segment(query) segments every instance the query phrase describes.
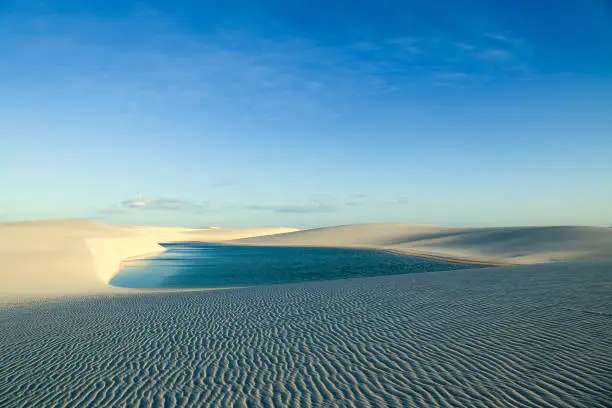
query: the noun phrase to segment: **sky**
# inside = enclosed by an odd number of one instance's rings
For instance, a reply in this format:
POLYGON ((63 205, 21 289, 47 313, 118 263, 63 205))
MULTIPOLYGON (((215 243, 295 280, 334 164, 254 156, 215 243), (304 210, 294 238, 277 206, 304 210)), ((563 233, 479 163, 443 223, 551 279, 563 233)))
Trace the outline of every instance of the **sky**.
POLYGON ((552 225, 612 225, 612 0, 431 0, 271 1, 253 0, 194 1, 62 0, 0 0, 0 222, 30 219, 83 218, 112 224, 240 227, 279 226, 303 228, 365 222, 400 222, 465 226, 552 225))

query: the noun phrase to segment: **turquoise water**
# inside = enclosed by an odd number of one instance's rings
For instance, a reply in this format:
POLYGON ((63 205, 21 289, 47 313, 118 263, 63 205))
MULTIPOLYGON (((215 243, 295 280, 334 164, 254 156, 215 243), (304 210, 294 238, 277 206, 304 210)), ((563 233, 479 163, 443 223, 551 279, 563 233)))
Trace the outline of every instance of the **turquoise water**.
POLYGON ((187 288, 265 285, 389 275, 426 272, 467 268, 472 266, 431 260, 389 253, 382 251, 333 248, 293 247, 262 247, 232 246, 196 243, 182 243, 178 244, 163 244, 169 250, 152 258, 128 261, 120 272, 109 282, 115 286, 135 288, 187 288))

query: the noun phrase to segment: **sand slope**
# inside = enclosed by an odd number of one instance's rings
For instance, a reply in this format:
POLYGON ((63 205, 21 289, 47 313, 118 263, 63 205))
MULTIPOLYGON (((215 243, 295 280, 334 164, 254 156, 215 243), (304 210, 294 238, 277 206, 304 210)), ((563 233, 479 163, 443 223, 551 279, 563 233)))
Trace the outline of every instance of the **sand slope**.
POLYGON ((186 407, 199 406, 324 407, 609 407, 612 393, 612 261, 612 229, 567 227, 464 229, 402 224, 353 225, 286 233, 286 229, 225 230, 148 227, 118 227, 84 221, 60 220, 0 224, 0 286, 3 296, 45 297, 69 294, 68 298, 0 304, 0 407, 45 406, 85 406, 108 407, 143 406, 186 407), (259 287, 209 292, 135 293, 106 285, 124 258, 162 250, 159 241, 223 241, 254 245, 310 245, 382 248, 423 255, 517 263, 554 263, 259 287), (285 233, 245 239, 251 235, 285 233))
POLYGON ((164 250, 158 243, 191 241, 206 242, 223 242, 252 245, 295 245, 379 248, 417 255, 459 261, 499 264, 524 264, 612 257, 612 229, 587 227, 458 228, 405 224, 367 224, 332 227, 299 231, 286 228, 242 228, 230 229, 208 228, 197 229, 141 226, 137 227, 121 227, 80 220, 55 220, 11 223, 0 223, 0 299, 112 292, 121 292, 126 290, 106 285, 126 258, 156 253, 164 250))
POLYGON ((498 264, 527 264, 608 257, 612 257, 612 229, 591 227, 520 227, 498 228, 456 228, 422 225, 400 224, 361 224, 305 230, 278 235, 241 239, 235 243, 254 245, 299 245, 363 247, 388 249, 415 255, 431 256, 449 259, 476 261, 498 264))
POLYGON ((293 232, 298 230, 291 228, 206 228, 196 229, 168 227, 141 226, 135 227, 126 227, 131 231, 139 235, 161 242, 187 242, 191 241, 198 242, 219 242, 249 237, 261 236, 293 232))
MULTIPOLYGON (((87 244, 88 239, 94 237, 100 240, 139 238, 124 229, 91 222, 74 220, 48 221, 6 223, 0 224, 0 296, 19 295, 23 296, 50 295, 69 293, 83 293, 108 290, 94 265, 92 254, 87 244)), ((125 247, 123 254, 131 255, 128 247, 135 245, 137 252, 151 252, 162 250, 155 243, 141 238, 129 242, 122 242, 125 247)), ((116 268, 121 260, 107 257, 111 249, 107 244, 107 249, 102 251, 102 261, 116 268)))
POLYGON ((127 258, 160 252, 164 250, 158 243, 173 241, 203 241, 214 242, 258 235, 292 231, 296 230, 281 228, 207 229, 197 229, 150 227, 121 227, 81 220, 53 220, 9 223, 0 223, 0 300, 13 300, 19 298, 25 298, 112 292, 126 292, 126 289, 111 287, 106 284, 118 270, 122 261, 127 258))
POLYGON ((609 263, 571 263, 490 268, 206 292, 185 292, 91 297, 22 305, 0 310, 0 407, 90 406, 97 407, 546 407, 550 408, 609 407, 612 390, 612 276, 609 263))

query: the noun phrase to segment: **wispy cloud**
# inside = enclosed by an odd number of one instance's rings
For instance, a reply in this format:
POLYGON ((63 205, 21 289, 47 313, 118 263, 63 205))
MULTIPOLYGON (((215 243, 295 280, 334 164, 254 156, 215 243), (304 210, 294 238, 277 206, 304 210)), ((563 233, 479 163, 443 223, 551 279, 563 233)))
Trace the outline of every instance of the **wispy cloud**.
POLYGON ((334 205, 319 203, 314 204, 298 205, 256 205, 258 204, 243 206, 242 209, 256 211, 268 211, 276 213, 299 214, 322 213, 330 213, 335 212, 338 210, 334 205))
POLYGON ((458 81, 476 79, 480 77, 476 75, 463 72, 432 72, 432 78, 441 81, 458 81))
POLYGON ((417 54, 427 50, 423 50, 423 39, 414 37, 401 37, 395 38, 388 42, 393 45, 406 52, 413 54, 417 54))
POLYGON ((314 204, 312 205, 301 205, 285 206, 277 207, 273 212, 282 213, 329 213, 334 212, 337 210, 335 206, 328 204, 314 204))
POLYGON ((113 94, 114 100, 132 108, 147 104, 211 104, 217 107, 247 108, 274 116, 290 111, 288 102, 303 109, 320 108, 337 109, 338 100, 352 100, 356 97, 373 97, 400 91, 410 82, 437 81, 428 74, 437 70, 483 75, 483 68, 477 64, 492 60, 502 61, 518 55, 515 42, 507 35, 486 33, 479 38, 459 36, 455 32, 439 35, 353 40, 346 43, 323 44, 308 38, 294 36, 265 37, 246 30, 218 29, 207 34, 190 34, 163 18, 162 14, 146 13, 136 20, 137 27, 129 31, 135 34, 125 41, 112 34, 121 32, 134 21, 89 21, 83 18, 50 16, 30 20, 24 18, 0 20, 0 34, 13 33, 10 52, 31 64, 56 62, 51 70, 68 85, 84 92, 94 90, 113 94), (100 47, 100 40, 116 42, 115 46, 100 47), (32 28, 27 36, 22 34, 28 27, 32 28))
POLYGON ((129 212, 127 208, 123 207, 119 207, 115 205, 108 208, 100 209, 100 210, 96 212, 101 215, 120 215, 125 214, 129 212))
POLYGON ((475 49, 476 47, 476 46, 471 44, 459 42, 460 43, 455 43, 455 46, 460 49, 462 50, 471 51, 475 49))
POLYGON ((369 194, 363 193, 357 193, 359 194, 354 194, 350 197, 353 199, 363 200, 369 198, 370 196, 369 194))
POLYGON ((406 196, 401 196, 397 198, 396 201, 397 204, 408 204, 412 202, 412 200, 410 197, 406 196))
POLYGON ((358 51, 373 51, 378 50, 381 48, 376 43, 369 41, 360 41, 349 45, 348 48, 351 49, 358 51))
POLYGON ((479 58, 487 60, 506 61, 514 59, 514 55, 511 51, 503 49, 489 49, 478 54, 479 58))
POLYGON ((312 115, 322 118, 344 116, 368 106, 378 107, 388 99, 394 103, 411 97, 414 86, 467 86, 494 79, 502 69, 506 78, 524 77, 524 71, 505 70, 512 63, 526 64, 515 43, 485 36, 465 35, 455 32, 374 38, 353 36, 345 42, 328 43, 299 35, 265 36, 247 29, 214 28, 204 33, 193 33, 164 18, 163 14, 152 13, 122 20, 89 20, 84 17, 60 17, 51 15, 30 19, 24 17, 0 20, 0 47, 9 60, 18 60, 25 66, 45 66, 48 76, 55 78, 51 83, 66 92, 85 95, 92 100, 109 100, 121 115, 142 117, 158 110, 202 109, 220 120, 238 114, 246 119, 250 117, 265 121, 292 120, 312 115), (1 38, 11 38, 7 49, 1 38), (131 32, 125 39, 118 33, 131 32))
POLYGON ((162 198, 157 199, 141 198, 136 198, 122 201, 121 204, 124 208, 140 210, 151 210, 174 211, 203 211, 209 209, 210 205, 208 202, 194 202, 180 199, 162 198))
POLYGON ((504 42, 510 42, 511 40, 507 35, 496 33, 485 33, 484 36, 491 39, 504 42))
POLYGON ((227 188, 236 187, 240 185, 240 181, 239 181, 235 179, 228 179, 224 180, 221 180, 212 184, 213 188, 227 188))
POLYGON ((348 200, 344 202, 344 206, 355 207, 363 204, 370 198, 370 194, 361 193, 357 193, 359 194, 354 194, 350 196, 349 196, 348 200))

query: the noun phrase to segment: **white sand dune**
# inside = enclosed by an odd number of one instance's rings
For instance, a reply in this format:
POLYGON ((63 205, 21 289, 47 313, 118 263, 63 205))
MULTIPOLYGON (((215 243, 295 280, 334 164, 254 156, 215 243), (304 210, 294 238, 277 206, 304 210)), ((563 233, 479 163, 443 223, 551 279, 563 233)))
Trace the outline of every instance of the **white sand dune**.
POLYGON ((158 243, 177 241, 198 241, 215 242, 252 236, 295 231, 294 229, 280 228, 206 229, 169 228, 161 227, 121 227, 80 220, 54 220, 7 223, 0 223, 0 300, 7 301, 22 299, 63 295, 79 295, 96 293, 125 292, 129 290, 109 286, 108 282, 119 270, 121 262, 128 258, 165 251, 158 243))
POLYGON ((186 292, 86 297, 0 308, 0 407, 90 406, 101 407, 511 407, 609 407, 612 390, 612 275, 609 263, 594 262, 503 267, 261 287, 212 292, 186 292))
POLYGON ((158 242, 219 242, 243 238, 285 233, 297 231, 292 228, 204 228, 198 229, 167 227, 139 226, 137 227, 126 227, 131 231, 137 234, 154 240, 158 242))
POLYGON ((21 296, 37 299, 66 294, 70 297, 0 304, 0 407, 75 406, 118 407, 138 406, 189 407, 196 406, 325 407, 609 407, 612 397, 612 229, 579 227, 544 227, 468 229, 400 224, 355 225, 291 232, 286 229, 196 229, 152 227, 118 227, 84 221, 63 220, 0 224, 0 292, 8 300, 21 296), (495 263, 536 264, 249 288, 221 291, 146 293, 111 287, 106 284, 124 258, 162 251, 160 241, 221 241, 251 245, 302 245, 380 248, 425 256, 495 263))
POLYGON ((524 264, 596 258, 612 255, 612 229, 587 227, 458 228, 405 224, 368 224, 340 226, 299 231, 287 228, 207 228, 197 229, 143 226, 135 227, 121 227, 80 220, 55 220, 9 223, 0 223, 0 300, 51 296, 115 292, 123 292, 127 290, 108 286, 108 282, 117 272, 123 260, 164 251, 159 242, 225 242, 250 245, 298 245, 373 248, 391 250, 413 255, 474 263, 505 264, 524 264))
POLYGON ((496 264, 528 264, 608 257, 612 257, 612 229, 591 227, 517 227, 495 228, 456 228, 422 225, 400 224, 361 224, 305 230, 272 236, 248 238, 239 240, 234 243, 252 245, 356 247, 386 249, 411 254, 445 259, 496 264))

